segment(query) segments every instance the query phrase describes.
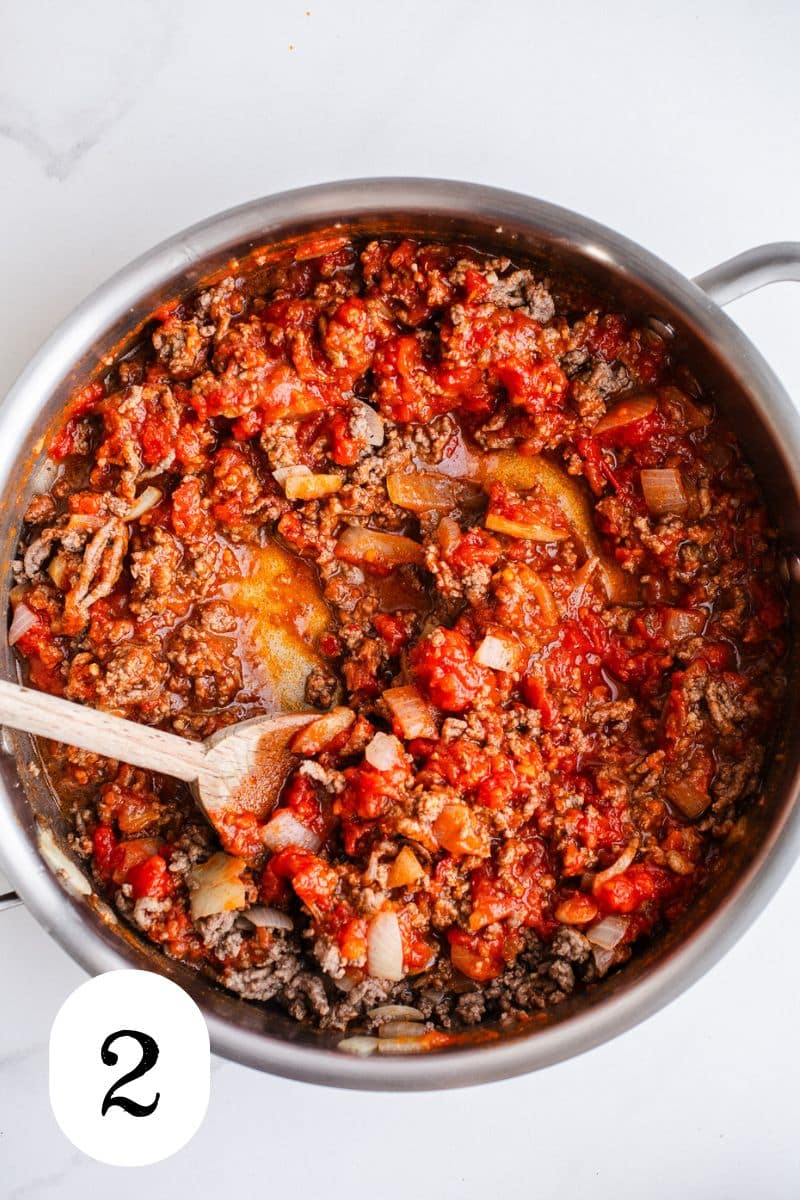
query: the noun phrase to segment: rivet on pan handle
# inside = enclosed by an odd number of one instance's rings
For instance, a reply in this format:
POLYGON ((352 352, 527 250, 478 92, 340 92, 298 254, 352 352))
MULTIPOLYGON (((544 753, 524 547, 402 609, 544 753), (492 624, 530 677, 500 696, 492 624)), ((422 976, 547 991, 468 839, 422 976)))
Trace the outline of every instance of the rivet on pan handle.
POLYGON ((722 306, 742 296, 769 284, 788 281, 800 282, 800 242, 775 242, 752 248, 721 263, 697 276, 693 280, 713 301, 722 306))

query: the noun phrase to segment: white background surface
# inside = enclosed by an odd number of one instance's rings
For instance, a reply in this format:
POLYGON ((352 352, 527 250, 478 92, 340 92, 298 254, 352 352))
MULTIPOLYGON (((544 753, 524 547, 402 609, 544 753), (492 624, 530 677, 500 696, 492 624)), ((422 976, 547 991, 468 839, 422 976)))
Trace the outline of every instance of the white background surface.
MULTIPOLYGON (((0 219, 3 277, 0 292, 0 389, 5 388, 55 324, 95 285, 151 244, 209 213, 261 194, 326 179, 383 173, 454 176, 523 190, 585 212, 638 240, 690 275, 758 241, 800 237, 800 179, 798 155, 800 9, 793 0, 639 3, 557 2, 274 0, 208 2, 0 0, 0 219)), ((135 1170, 100 1167, 72 1147, 55 1126, 47 1101, 46 1042, 53 1015, 83 975, 21 909, 0 917, 0 1188, 4 1200, 68 1200, 89 1195, 218 1197, 234 1194, 394 1198, 554 1197, 787 1200, 800 1192, 797 999, 799 868, 754 928, 712 973, 668 1009, 613 1044, 532 1077, 466 1091, 418 1096, 349 1094, 288 1083, 215 1060, 209 1118, 193 1142, 166 1164, 135 1170)), ((798 398, 800 287, 782 285, 739 302, 731 311, 798 398)))

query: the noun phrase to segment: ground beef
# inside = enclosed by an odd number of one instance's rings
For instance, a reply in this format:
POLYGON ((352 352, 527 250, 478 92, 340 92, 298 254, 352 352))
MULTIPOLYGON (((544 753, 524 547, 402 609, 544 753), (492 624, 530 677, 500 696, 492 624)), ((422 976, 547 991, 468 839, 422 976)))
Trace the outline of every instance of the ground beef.
POLYGON ((319 708, 329 708, 336 696, 340 684, 335 674, 324 666, 318 665, 313 668, 308 676, 305 687, 306 699, 310 705, 319 708))
POLYGON ((555 306, 552 296, 545 285, 537 281, 533 273, 528 270, 516 270, 499 279, 492 286, 487 297, 491 303, 512 308, 520 308, 537 321, 543 324, 551 320, 555 314, 555 306))
POLYGON ((242 814, 225 829, 225 852, 184 785, 70 748, 47 749, 48 767, 71 823, 72 845, 125 919, 166 954, 195 964, 232 993, 324 1030, 384 1031, 379 1005, 402 1005, 421 1015, 420 1030, 479 1038, 485 1025, 508 1027, 592 987, 682 917, 725 859, 724 839, 758 792, 785 685, 786 607, 774 534, 752 473, 701 382, 689 388, 676 344, 601 303, 586 284, 470 248, 389 238, 353 245, 333 235, 269 270, 248 268, 155 313, 142 342, 75 394, 50 450, 58 473, 52 488, 29 503, 11 600, 27 607, 17 648, 32 686, 194 738, 281 706, 325 710, 290 768, 267 834, 242 814), (237 874, 236 908, 194 919, 205 862, 237 874), (678 472, 679 503, 655 504, 643 471, 678 472), (606 952, 586 935, 610 913, 622 921, 622 939, 606 952))

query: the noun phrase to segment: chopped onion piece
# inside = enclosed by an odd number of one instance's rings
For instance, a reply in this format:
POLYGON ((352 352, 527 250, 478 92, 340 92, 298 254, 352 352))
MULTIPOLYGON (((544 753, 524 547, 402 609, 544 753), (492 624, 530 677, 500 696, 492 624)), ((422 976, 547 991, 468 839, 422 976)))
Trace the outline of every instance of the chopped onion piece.
POLYGON ((47 573, 58 589, 63 591, 68 589, 65 586, 67 573, 69 564, 69 555, 60 549, 53 557, 46 567, 47 573))
POLYGON ((648 508, 653 515, 677 514, 685 512, 688 506, 688 502, 680 471, 676 468, 665 468, 661 469, 643 469, 640 473, 643 495, 648 508))
POLYGON ((408 886, 416 882, 425 876, 425 871, 412 851, 408 846, 404 846, 399 852, 389 870, 386 886, 390 889, 408 886))
POLYGON ((340 977, 331 979, 333 983, 343 994, 349 994, 357 984, 358 981, 354 975, 348 975, 346 974, 340 977))
POLYGON ((37 614, 24 603, 20 601, 14 609, 13 616, 8 632, 8 646, 13 647, 17 641, 32 629, 37 623, 37 614))
POLYGON ((136 520, 155 507, 163 499, 163 494, 161 490, 153 486, 147 486, 126 513, 123 519, 126 522, 136 520))
POLYGON ((195 919, 243 908, 245 903, 245 885, 240 876, 246 865, 244 860, 221 851, 202 863, 193 865, 188 873, 191 915, 195 919))
POLYGON ((628 425, 645 418, 653 413, 657 406, 657 397, 652 393, 645 393, 622 400, 611 408, 596 424, 592 430, 592 436, 597 436, 628 425))
POLYGON ((277 853, 289 846, 295 846, 315 853, 322 844, 322 838, 312 830, 300 822, 288 810, 284 809, 276 812, 262 829, 261 834, 263 842, 271 852, 277 853))
MULTIPOLYGON (((486 837, 468 804, 460 802, 452 802, 444 805, 433 825, 433 832, 440 846, 444 847, 449 853, 457 856, 466 855, 480 855, 485 857, 488 852, 486 837)), ((470 920, 470 928, 479 928, 483 926, 472 924, 475 912, 470 920)))
POLYGON ((289 478, 295 476, 310 476, 312 473, 308 466, 300 464, 277 467, 272 473, 273 477, 280 486, 284 486, 289 478))
POLYGON ((370 976, 399 982, 404 976, 403 963, 403 949, 401 933, 398 918, 393 911, 383 911, 376 914, 370 922, 367 933, 367 969, 370 976))
POLYGON ((374 1053, 378 1047, 378 1039, 374 1037, 362 1036, 354 1036, 342 1040, 338 1044, 337 1048, 345 1052, 353 1055, 366 1057, 374 1053))
POLYGON ((608 880, 625 871, 633 862, 639 846, 639 837, 634 837, 628 844, 617 860, 606 869, 595 874, 593 884, 595 891, 602 884, 608 880))
POLYGON ((367 1016, 377 1023, 395 1020, 404 1019, 424 1021, 424 1014, 418 1009, 409 1005, 395 1004, 388 1004, 379 1006, 367 1012, 367 1016))
POLYGON ((546 543, 565 541, 570 536, 566 530, 558 529, 539 523, 524 523, 507 519, 494 513, 488 513, 485 522, 485 527, 491 531, 505 534, 512 537, 546 543))
POLYGON ((322 498, 334 494, 340 490, 344 482, 341 476, 334 474, 301 474, 294 472, 288 476, 283 487, 288 500, 306 500, 322 498))
POLYGON ((402 686, 388 689, 384 692, 383 696, 402 735, 405 739, 420 738, 436 738, 437 728, 432 709, 415 686, 402 686))
POLYGON ((396 736, 382 732, 377 732, 365 748, 364 755, 367 762, 377 770, 382 771, 387 771, 403 766, 404 762, 402 744, 396 736))
POLYGON ((613 950, 608 950, 601 947, 593 947, 593 955, 598 972, 602 975, 606 973, 615 960, 615 954, 613 950))
POLYGON ((294 926, 292 918, 287 914, 275 908, 263 906, 256 906, 245 911, 241 915, 252 924, 258 927, 292 930, 294 926))
POLYGON ((411 563, 420 565, 424 564, 424 550, 422 545, 410 538, 400 534, 382 532, 359 526, 349 526, 341 533, 335 548, 335 556, 348 562, 386 569, 405 563, 411 563))
POLYGON ((449 511, 462 499, 469 486, 451 477, 432 473, 414 472, 408 473, 396 472, 388 475, 386 481, 387 491, 391 502, 412 512, 422 513, 435 509, 449 511))
POLYGON ((478 664, 496 670, 506 672, 513 670, 518 659, 518 646, 507 639, 493 634, 487 634, 478 647, 474 655, 474 661, 478 664))
POLYGON ((446 555, 455 548, 461 537, 461 529, 457 521, 447 516, 441 519, 436 532, 436 537, 442 552, 446 555))
POLYGON ((428 1049, 424 1034, 416 1037, 382 1038, 378 1039, 377 1050, 379 1054, 411 1054, 420 1053, 428 1049))
POLYGON ((338 706, 298 731, 292 740, 290 747, 293 753, 304 756, 314 755, 322 750, 353 725, 355 721, 355 713, 347 707, 338 706))
POLYGON ((362 426, 364 436, 368 444, 375 447, 381 446, 385 439, 385 428, 383 418, 371 405, 363 401, 356 400, 353 406, 357 415, 357 419, 362 426))
POLYGON ((420 1021, 412 1020, 399 1020, 391 1020, 381 1025, 379 1032, 379 1038, 388 1038, 413 1036, 418 1036, 424 1032, 424 1028, 420 1021))
POLYGON ((625 918, 613 915, 609 915, 585 931, 585 935, 592 944, 607 950, 613 950, 625 936, 629 925, 625 918))
POLYGON ((688 779, 680 779, 668 783, 665 789, 668 799, 688 819, 693 820, 702 815, 711 803, 711 797, 707 791, 698 787, 688 779))

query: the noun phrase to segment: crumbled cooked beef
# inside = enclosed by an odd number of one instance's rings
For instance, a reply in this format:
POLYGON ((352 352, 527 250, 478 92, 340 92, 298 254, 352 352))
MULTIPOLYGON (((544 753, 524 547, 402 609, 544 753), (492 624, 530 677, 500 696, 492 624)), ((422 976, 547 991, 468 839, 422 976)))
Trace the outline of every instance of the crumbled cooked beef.
POLYGON ((486 297, 491 303, 512 308, 520 308, 535 320, 543 324, 551 320, 555 314, 555 304, 547 287, 536 279, 532 271, 526 270, 516 270, 499 279, 492 286, 486 297))
POLYGON ((237 924, 237 913, 228 911, 197 919, 195 924, 205 948, 213 953, 215 957, 222 961, 236 958, 240 952, 244 941, 244 934, 237 924))
POLYGON ((622 364, 611 365, 601 360, 573 377, 571 387, 571 399, 581 417, 592 422, 596 421, 606 412, 606 402, 609 397, 622 390, 628 385, 629 377, 627 370, 622 364))
POLYGON ((170 689, 190 700, 201 708, 215 707, 230 704, 242 687, 241 663, 231 638, 217 634, 202 626, 202 618, 198 616, 198 623, 187 621, 171 634, 166 647, 166 657, 170 667, 170 689))
POLYGON ((139 547, 131 552, 129 569, 133 582, 130 605, 132 611, 145 620, 165 612, 173 606, 176 600, 177 574, 184 553, 177 538, 163 527, 155 526, 139 539, 139 547))
POLYGON ((356 248, 337 235, 158 310, 145 340, 76 395, 57 439, 58 479, 29 505, 15 572, 16 641, 33 686, 196 739, 278 707, 330 709, 307 727, 265 831, 250 813, 227 814, 223 839, 206 823, 185 785, 72 748, 48 750, 48 766, 71 817, 72 845, 124 918, 168 955, 196 964, 232 992, 324 1030, 383 1030, 379 1004, 413 1006, 426 1028, 480 1036, 480 1025, 510 1026, 594 985, 686 912, 726 851, 726 838, 755 796, 784 689, 785 606, 772 531, 751 470, 699 385, 687 386, 677 348, 628 315, 602 309, 586 284, 466 248, 385 237, 356 248), (199 865, 213 858, 236 878, 240 908, 193 919, 199 865), (657 512, 641 470, 680 472, 682 511, 657 512), (593 923, 617 912, 624 918, 624 936, 609 953, 589 942, 593 923), (391 475, 420 475, 406 492, 391 475))
POLYGON ((306 699, 310 705, 320 708, 329 708, 336 697, 339 687, 339 682, 334 672, 321 665, 313 667, 307 678, 305 688, 306 699))
POLYGON ((27 507, 23 520, 28 524, 42 524, 54 520, 57 510, 56 504, 51 495, 44 493, 32 497, 27 507))
POLYGON ((158 361, 164 366, 172 379, 180 381, 189 380, 203 368, 209 349, 213 327, 200 327, 196 318, 183 320, 171 315, 153 334, 152 339, 158 361))

